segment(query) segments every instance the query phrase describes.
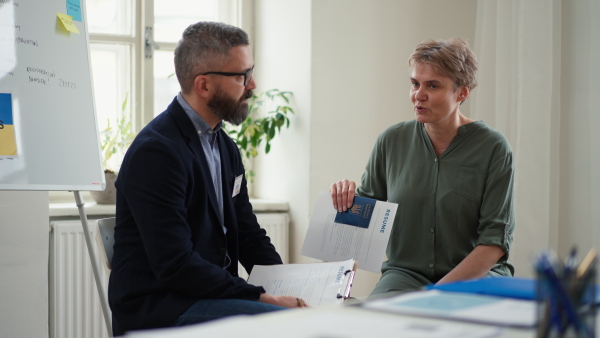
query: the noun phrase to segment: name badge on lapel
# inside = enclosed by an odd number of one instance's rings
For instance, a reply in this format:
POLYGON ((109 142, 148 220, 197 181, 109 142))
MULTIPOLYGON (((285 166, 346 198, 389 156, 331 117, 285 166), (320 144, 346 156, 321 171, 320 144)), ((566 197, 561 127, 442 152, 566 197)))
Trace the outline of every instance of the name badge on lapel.
POLYGON ((242 181, 244 174, 241 174, 235 178, 233 189, 232 197, 234 197, 240 193, 242 181))

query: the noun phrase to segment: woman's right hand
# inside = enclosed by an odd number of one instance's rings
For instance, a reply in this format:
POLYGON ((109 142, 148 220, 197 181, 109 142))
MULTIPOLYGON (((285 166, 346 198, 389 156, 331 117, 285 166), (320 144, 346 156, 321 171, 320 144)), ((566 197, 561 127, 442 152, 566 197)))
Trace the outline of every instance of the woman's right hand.
POLYGON ((333 202, 334 208, 340 212, 345 212, 347 209, 352 207, 355 194, 356 186, 355 182, 346 179, 332 184, 330 190, 333 202))

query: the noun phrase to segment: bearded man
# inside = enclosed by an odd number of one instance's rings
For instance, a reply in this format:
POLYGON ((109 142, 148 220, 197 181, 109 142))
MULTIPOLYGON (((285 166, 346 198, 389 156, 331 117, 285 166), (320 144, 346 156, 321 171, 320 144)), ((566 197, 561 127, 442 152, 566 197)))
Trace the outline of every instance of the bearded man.
POLYGON ((248 115, 248 99, 256 85, 253 75, 254 63, 246 32, 236 27, 216 22, 199 22, 186 28, 175 52, 175 68, 181 91, 164 111, 141 130, 126 154, 116 182, 117 194, 115 240, 108 294, 113 316, 113 334, 117 336, 131 330, 187 325, 232 315, 264 313, 302 305, 295 297, 268 295, 262 287, 251 285, 238 276, 238 261, 249 273, 254 265, 282 264, 282 260, 254 215, 249 199, 242 161, 236 144, 220 129, 224 121, 239 125, 248 115))

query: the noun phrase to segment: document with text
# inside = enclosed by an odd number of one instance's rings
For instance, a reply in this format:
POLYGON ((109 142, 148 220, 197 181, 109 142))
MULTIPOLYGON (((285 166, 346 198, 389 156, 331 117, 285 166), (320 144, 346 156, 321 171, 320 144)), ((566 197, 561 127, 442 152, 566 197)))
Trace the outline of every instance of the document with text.
POLYGON ((263 287, 268 294, 276 296, 286 295, 301 298, 310 306, 314 307, 324 305, 342 303, 345 297, 348 297, 355 272, 355 262, 353 259, 340 262, 331 262, 300 264, 288 264, 264 266, 259 265, 254 266, 248 279, 248 283, 263 287))
POLYGON ((326 261, 336 261, 354 259, 358 262, 359 269, 380 273, 381 265, 385 257, 385 251, 392 228, 398 205, 394 203, 378 201, 371 199, 356 197, 352 208, 341 214, 334 208, 330 193, 324 191, 319 193, 302 249, 301 254, 305 256, 326 261), (363 226, 365 217, 369 219, 367 228, 363 226))

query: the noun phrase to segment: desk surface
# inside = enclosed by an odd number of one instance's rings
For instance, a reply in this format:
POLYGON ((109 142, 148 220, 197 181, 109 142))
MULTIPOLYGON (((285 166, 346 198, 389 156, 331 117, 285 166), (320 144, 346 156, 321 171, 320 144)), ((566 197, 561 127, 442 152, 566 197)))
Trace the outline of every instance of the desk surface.
POLYGON ((179 328, 139 331, 128 334, 126 338, 169 338, 214 337, 307 338, 342 338, 401 337, 405 338, 416 337, 430 338, 445 337, 475 338, 484 337, 526 337, 530 338, 535 336, 535 329, 502 328, 494 326, 410 316, 387 313, 363 309, 356 306, 330 306, 317 308, 288 310, 269 314, 253 316, 242 316, 232 317, 208 323, 179 328))

